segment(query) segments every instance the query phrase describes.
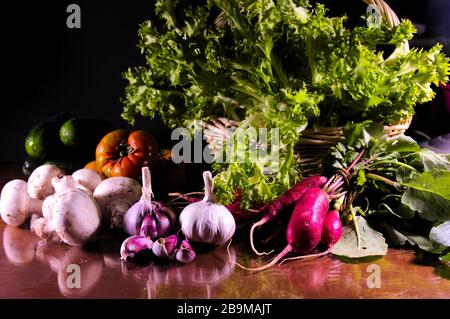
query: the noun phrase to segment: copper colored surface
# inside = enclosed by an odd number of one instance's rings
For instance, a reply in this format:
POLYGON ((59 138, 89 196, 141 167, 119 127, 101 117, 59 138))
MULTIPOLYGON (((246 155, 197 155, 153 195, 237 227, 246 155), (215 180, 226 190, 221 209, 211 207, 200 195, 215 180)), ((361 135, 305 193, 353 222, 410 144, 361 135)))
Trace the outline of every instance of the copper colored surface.
MULTIPOLYGON (((386 257, 367 263, 351 264, 342 262, 331 257, 308 261, 293 261, 263 272, 253 273, 239 268, 230 263, 226 249, 217 250, 206 254, 200 254, 192 264, 182 265, 173 263, 159 264, 152 264, 145 267, 136 267, 120 262, 118 252, 120 243, 109 238, 101 238, 89 249, 42 242, 28 230, 7 226, 0 221, 0 298, 450 298, 450 280, 444 278, 444 268, 436 268, 420 260, 413 251, 390 249, 386 257), (69 288, 67 284, 71 273, 69 265, 79 265, 81 277, 80 288, 69 288), (371 275, 378 265, 380 272, 380 288, 368 288, 368 283, 373 283, 371 275)), ((231 258, 241 263, 254 266, 265 261, 251 258, 247 247, 241 244, 231 248, 231 258)), ((10 179, 22 177, 17 166, 3 166, 0 175, 0 186, 10 179)))

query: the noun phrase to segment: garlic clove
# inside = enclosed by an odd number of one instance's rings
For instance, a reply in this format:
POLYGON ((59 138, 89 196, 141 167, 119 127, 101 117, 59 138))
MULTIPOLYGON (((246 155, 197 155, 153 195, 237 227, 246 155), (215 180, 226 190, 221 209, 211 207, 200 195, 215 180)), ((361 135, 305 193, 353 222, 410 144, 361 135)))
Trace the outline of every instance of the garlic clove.
POLYGON ((195 259, 196 255, 195 251, 193 249, 189 243, 188 240, 183 240, 180 245, 175 255, 175 259, 180 262, 183 263, 189 263, 193 261, 195 259))
MULTIPOLYGON (((123 227, 126 233, 130 235, 136 235, 140 234, 140 230, 143 223, 144 217, 151 213, 151 209, 144 201, 139 201, 129 208, 124 216, 123 223, 123 227)), ((141 234, 145 237, 147 235, 141 234)))
POLYGON ((153 243, 150 238, 137 235, 135 235, 126 239, 122 244, 120 250, 121 259, 131 263, 141 264, 149 262, 152 256, 152 249, 153 243))
POLYGON ((173 255, 175 251, 177 244, 178 240, 176 235, 172 235, 167 237, 161 238, 154 242, 153 247, 152 245, 152 250, 155 256, 162 258, 171 258, 173 255))
POLYGON ((148 237, 154 240, 158 238, 158 228, 156 219, 152 214, 148 214, 143 219, 140 231, 140 235, 148 237))
POLYGON ((164 213, 160 213, 157 208, 151 212, 147 213, 143 219, 139 234, 142 236, 146 236, 154 240, 161 237, 167 236, 172 228, 172 222, 170 218, 164 213))
POLYGON ((160 214, 161 216, 159 219, 159 235, 162 236, 167 236, 169 233, 172 227, 170 226, 172 226, 171 222, 167 216, 165 215, 160 214))

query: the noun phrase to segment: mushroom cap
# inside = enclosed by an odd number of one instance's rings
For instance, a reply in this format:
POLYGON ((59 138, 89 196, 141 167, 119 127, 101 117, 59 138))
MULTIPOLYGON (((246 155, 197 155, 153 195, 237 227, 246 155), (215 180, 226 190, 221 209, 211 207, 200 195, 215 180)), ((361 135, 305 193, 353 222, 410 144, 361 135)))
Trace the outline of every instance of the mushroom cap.
POLYGON ((142 194, 141 185, 135 180, 131 178, 125 177, 112 177, 102 181, 97 187, 94 192, 94 197, 100 206, 102 213, 108 216, 110 215, 109 208, 113 205, 118 202, 124 203, 130 207, 139 200, 142 194))
POLYGON ((44 164, 35 169, 30 176, 28 180, 28 192, 30 197, 38 199, 44 199, 48 196, 54 193, 54 188, 52 184, 52 179, 57 176, 64 175, 64 173, 61 169, 54 165, 48 164, 44 164))
POLYGON ((30 199, 27 190, 27 183, 22 180, 17 179, 9 182, 4 186, 1 192, 0 199, 0 210, 1 216, 4 222, 9 225, 16 226, 23 224, 28 215, 27 212, 28 204, 30 199))
POLYGON ((89 241, 96 233, 100 227, 101 221, 101 214, 100 209, 95 201, 89 193, 80 189, 71 189, 64 192, 56 194, 53 205, 53 216, 52 216, 56 232, 65 243, 74 246, 80 246, 89 241))
POLYGON ((72 174, 72 177, 77 184, 81 185, 87 189, 93 194, 95 190, 99 184, 103 181, 103 177, 97 172, 91 169, 85 168, 78 170, 72 174))
POLYGON ((77 186, 75 180, 69 175, 58 175, 60 176, 56 176, 51 179, 51 183, 54 189, 55 193, 58 193, 66 191, 72 189, 77 188, 77 186))
MULTIPOLYGON (((92 191, 83 185, 78 183, 71 175, 59 175, 61 176, 53 177, 51 182, 53 187, 55 191, 55 193, 58 193, 66 191, 70 189, 78 188, 84 190, 88 192, 92 195, 92 191)), ((52 196, 53 195, 49 195, 48 197, 52 196)))

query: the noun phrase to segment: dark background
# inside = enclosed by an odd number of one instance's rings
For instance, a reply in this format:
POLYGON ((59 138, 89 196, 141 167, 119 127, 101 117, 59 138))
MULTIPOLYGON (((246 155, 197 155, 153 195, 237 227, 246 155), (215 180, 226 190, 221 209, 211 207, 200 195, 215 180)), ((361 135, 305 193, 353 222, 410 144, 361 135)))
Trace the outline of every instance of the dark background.
MULTIPOLYGON (((123 96, 126 82, 120 75, 129 67, 145 63, 137 47, 138 40, 137 33, 139 24, 148 19, 152 12, 152 0, 114 1, 97 0, 85 1, 65 1, 32 1, 26 0, 2 4, 2 17, 8 20, 2 22, 2 50, 4 54, 2 72, 2 94, 0 129, 0 161, 22 161, 25 155, 23 144, 25 136, 34 125, 54 114, 63 111, 67 111, 79 117, 106 118, 118 127, 127 127, 127 123, 120 117, 122 106, 119 99, 123 96), (69 3, 77 3, 81 8, 81 29, 69 29, 66 25, 66 20, 69 15, 66 10, 69 3)), ((160 123, 149 119, 140 119, 136 126, 150 131, 162 139, 167 136, 160 123)))
MULTIPOLYGON (((127 68, 145 63, 137 47, 138 39, 137 35, 138 25, 153 15, 153 0, 109 0, 35 1, 2 2, 1 32, 2 36, 2 69, 0 129, 0 161, 22 161, 25 155, 23 144, 24 138, 33 125, 60 111, 68 111, 79 117, 107 118, 118 127, 126 127, 127 123, 120 117, 122 106, 120 101, 126 84, 121 75, 127 68), (81 29, 68 29, 66 25, 67 16, 66 9, 71 2, 81 6, 81 29)), ((413 44, 427 47, 439 41, 445 44, 449 54, 448 39, 450 35, 450 0, 419 1, 409 2, 398 0, 388 2, 401 17, 410 17, 413 21, 428 26, 413 44)), ((440 94, 433 104, 420 107, 412 127, 433 136, 450 131, 448 113, 444 110, 442 97, 440 94)), ((365 12, 365 4, 357 0, 324 1, 335 14, 347 13, 354 22, 365 12)), ((169 131, 157 120, 139 119, 136 126, 148 130, 156 136, 162 146, 169 144, 169 131)))

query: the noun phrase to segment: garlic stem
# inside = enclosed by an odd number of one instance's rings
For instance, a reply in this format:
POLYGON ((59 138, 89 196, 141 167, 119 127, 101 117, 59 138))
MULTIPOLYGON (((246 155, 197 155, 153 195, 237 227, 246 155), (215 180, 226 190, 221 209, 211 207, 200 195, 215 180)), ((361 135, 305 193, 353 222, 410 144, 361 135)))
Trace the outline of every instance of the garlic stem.
POLYGON ((205 201, 216 202, 215 197, 213 193, 212 176, 211 172, 210 171, 206 171, 204 172, 203 173, 203 177, 205 189, 205 195, 203 201, 205 201))
POLYGON ((142 170, 142 185, 143 183, 142 192, 142 199, 151 203, 151 201, 153 196, 151 180, 151 175, 150 171, 148 167, 143 167, 142 170))

